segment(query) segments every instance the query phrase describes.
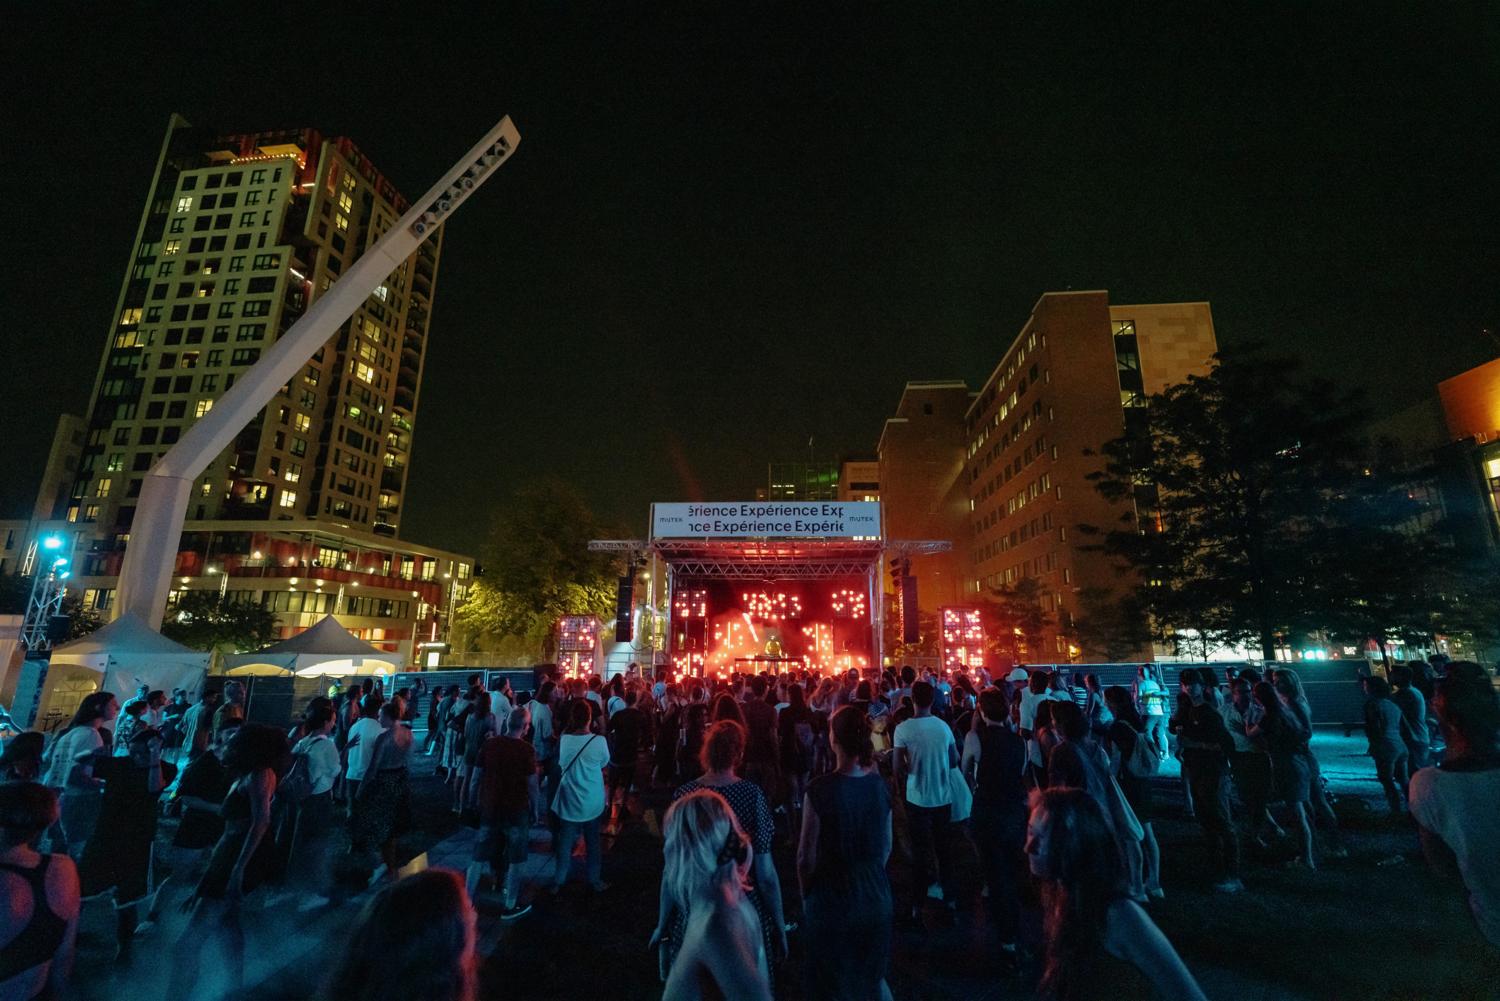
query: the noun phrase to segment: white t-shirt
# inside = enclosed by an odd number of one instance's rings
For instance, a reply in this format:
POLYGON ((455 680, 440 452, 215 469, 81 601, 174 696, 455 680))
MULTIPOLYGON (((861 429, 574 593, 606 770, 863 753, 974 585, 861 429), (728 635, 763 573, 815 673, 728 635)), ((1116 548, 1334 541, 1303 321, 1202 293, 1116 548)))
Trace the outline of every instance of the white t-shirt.
POLYGON ((943 720, 930 716, 908 718, 897 726, 894 735, 894 747, 906 750, 908 771, 905 794, 906 800, 914 806, 933 807, 948 805, 952 802, 949 774, 951 766, 951 749, 956 748, 951 729, 943 720))
POLYGON ((1166 699, 1164 690, 1152 677, 1141 678, 1137 687, 1137 696, 1143 712, 1149 716, 1161 716, 1166 715, 1166 699))
POLYGON ((88 726, 78 726, 68 731, 58 738, 50 753, 50 764, 41 784, 56 789, 66 788, 75 765, 103 747, 103 740, 98 730, 88 726))
MULTIPOLYGON (((1022 692, 1018 718, 1019 730, 1034 731, 1035 727, 1036 707, 1042 702, 1050 700, 1050 692, 1034 693, 1028 688, 1022 692)), ((1034 738, 1026 740, 1029 761, 1039 768, 1043 763, 1039 743, 1034 738)))
POLYGON ((1500 769, 1470 772, 1446 772, 1434 766, 1418 770, 1411 778, 1409 788, 1409 810, 1421 826, 1437 835, 1453 851, 1469 897, 1470 907, 1480 931, 1491 944, 1500 947, 1500 856, 1496 852, 1500 837, 1500 769))
POLYGON ((346 777, 352 780, 362 779, 367 771, 373 755, 374 745, 383 730, 378 720, 373 718, 361 717, 350 727, 349 738, 351 742, 358 736, 360 742, 347 747, 347 762, 346 777))
POLYGON ((310 787, 310 794, 315 795, 331 791, 339 772, 339 754, 334 742, 328 735, 316 734, 302 738, 294 748, 294 754, 301 754, 307 756, 310 787))
POLYGON ((607 740, 596 734, 563 734, 559 743, 559 764, 564 770, 552 807, 562 820, 578 822, 590 821, 601 815, 605 807, 605 788, 602 770, 609 764, 610 754, 607 740))

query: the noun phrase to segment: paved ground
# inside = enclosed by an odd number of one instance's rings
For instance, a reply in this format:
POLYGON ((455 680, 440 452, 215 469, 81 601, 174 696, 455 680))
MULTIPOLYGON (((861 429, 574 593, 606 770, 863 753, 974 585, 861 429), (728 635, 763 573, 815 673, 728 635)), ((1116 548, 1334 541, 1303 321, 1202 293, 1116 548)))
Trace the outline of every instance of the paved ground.
MULTIPOLYGON (((1282 871, 1275 857, 1246 859, 1248 893, 1225 899, 1202 887, 1207 855, 1195 824, 1177 817, 1178 783, 1169 775, 1161 780, 1158 835, 1163 845, 1166 898, 1152 912, 1212 997, 1248 1001, 1470 999, 1500 998, 1500 964, 1473 932, 1457 888, 1437 881, 1425 870, 1413 830, 1371 811, 1381 799, 1361 742, 1335 733, 1319 736, 1315 747, 1336 794, 1352 855, 1311 874, 1282 871)), ((660 996, 654 958, 644 947, 654 921, 660 865, 657 811, 665 806, 665 791, 645 796, 617 836, 606 839, 606 894, 593 895, 578 874, 558 900, 539 895, 534 911, 515 923, 500 923, 494 897, 480 893, 484 998, 559 998, 599 994, 632 999, 660 996)), ((969 878, 957 922, 898 931, 894 943, 892 988, 899 999, 1032 997, 1026 981, 1001 979, 991 967, 975 878, 969 878)), ((247 919, 247 1000, 311 998, 328 955, 335 950, 360 900, 339 909, 299 920, 254 909, 247 919)), ((143 938, 134 966, 120 970, 109 963, 108 903, 91 907, 80 949, 81 998, 154 998, 160 945, 181 931, 180 921, 167 920, 143 938)), ((473 830, 456 826, 436 781, 424 775, 415 783, 424 821, 405 843, 414 867, 440 864, 461 870, 471 851, 473 830)), ((545 831, 537 830, 526 870, 530 893, 553 874, 545 831)), ((802 960, 794 933, 791 958, 783 968, 782 997, 802 998, 794 977, 802 960)), ((783 839, 776 852, 785 887, 790 881, 790 845, 783 839)), ((898 893, 905 889, 905 867, 898 857, 892 867, 898 893)), ((965 874, 973 876, 972 853, 965 849, 965 874)), ((788 902, 788 920, 795 920, 796 904, 788 902)))

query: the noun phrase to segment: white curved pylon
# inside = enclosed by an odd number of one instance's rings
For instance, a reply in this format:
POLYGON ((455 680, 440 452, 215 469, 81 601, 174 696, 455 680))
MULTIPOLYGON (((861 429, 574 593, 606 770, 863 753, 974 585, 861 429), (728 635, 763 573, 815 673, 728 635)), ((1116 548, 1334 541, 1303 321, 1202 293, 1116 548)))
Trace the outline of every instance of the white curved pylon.
POLYGON ((114 616, 134 612, 155 628, 163 618, 190 495, 196 479, 316 353, 388 275, 400 267, 430 234, 515 151, 521 138, 507 115, 419 200, 341 278, 311 304, 306 313, 247 370, 148 472, 140 494, 118 583, 114 616))

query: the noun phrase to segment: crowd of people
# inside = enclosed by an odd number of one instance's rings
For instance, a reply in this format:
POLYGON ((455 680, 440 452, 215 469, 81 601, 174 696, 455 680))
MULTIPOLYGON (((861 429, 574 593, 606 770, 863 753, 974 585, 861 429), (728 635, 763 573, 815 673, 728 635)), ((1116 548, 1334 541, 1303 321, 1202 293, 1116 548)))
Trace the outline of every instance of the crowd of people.
MULTIPOLYGON (((960 902, 981 899, 998 975, 1034 977, 1044 998, 1204 996, 1147 909, 1166 894, 1153 822, 1164 760, 1178 759, 1186 807, 1201 827, 1213 861, 1202 888, 1229 895, 1245 890, 1245 841, 1263 862, 1310 869, 1348 852, 1310 746, 1313 710, 1294 670, 1183 668, 1174 693, 1146 666, 1129 687, 1047 670, 949 676, 903 668, 871 677, 794 674, 698 678, 645 677, 635 667, 621 676, 545 680, 530 699, 474 675, 463 685, 385 693, 372 678, 310 702, 291 731, 246 720, 244 688, 231 681, 190 706, 182 693, 90 694, 58 734, 20 733, 6 744, 0 793, 0 883, 16 906, 0 913, 0 997, 63 996, 83 897, 110 896, 116 909, 118 954, 128 959, 136 934, 160 915, 163 881, 152 877, 160 816, 176 815, 169 866, 191 920, 170 962, 171 996, 188 996, 206 968, 232 986, 245 963, 239 902, 254 891, 288 914, 315 912, 363 889, 337 877, 345 844, 382 888, 367 904, 324 992, 330 997, 385 998, 416 982, 429 997, 472 998, 475 986, 473 897, 491 880, 504 922, 525 918, 538 894, 559 894, 571 880, 578 841, 588 891, 606 893, 604 840, 661 792, 662 871, 656 923, 649 937, 667 998, 775 997, 798 979, 807 998, 888 999, 892 934, 897 923, 919 932, 957 920, 960 902), (451 808, 479 827, 467 873, 428 872, 398 880, 397 838, 411 821, 411 763, 426 754, 451 793, 451 808), (520 873, 537 831, 550 838, 554 868, 546 887, 524 886, 520 873), (779 843, 794 847, 795 873, 784 885, 772 852, 779 843), (406 957, 411 974, 376 976, 393 957, 406 957), (894 886, 889 859, 899 850, 908 863, 894 886), (798 936, 799 969, 788 968, 790 933, 798 936)), ((1429 859, 1462 879, 1478 929, 1500 949, 1500 811, 1500 702, 1484 669, 1460 661, 1439 677, 1407 663, 1365 680, 1368 749, 1391 812, 1413 819, 1429 859)))

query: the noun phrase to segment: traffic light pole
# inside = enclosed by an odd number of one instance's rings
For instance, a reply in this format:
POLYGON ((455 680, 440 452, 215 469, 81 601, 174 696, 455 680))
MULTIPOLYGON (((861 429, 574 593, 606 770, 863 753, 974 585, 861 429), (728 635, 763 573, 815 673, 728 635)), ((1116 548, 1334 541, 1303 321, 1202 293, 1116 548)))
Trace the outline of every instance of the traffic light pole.
POLYGON ((298 372, 381 283, 404 262, 447 217, 514 152, 521 138, 507 115, 435 185, 333 285, 313 302, 305 314, 168 450, 145 477, 125 553, 114 608, 116 616, 133 612, 154 629, 162 622, 187 508, 195 480, 298 372))

